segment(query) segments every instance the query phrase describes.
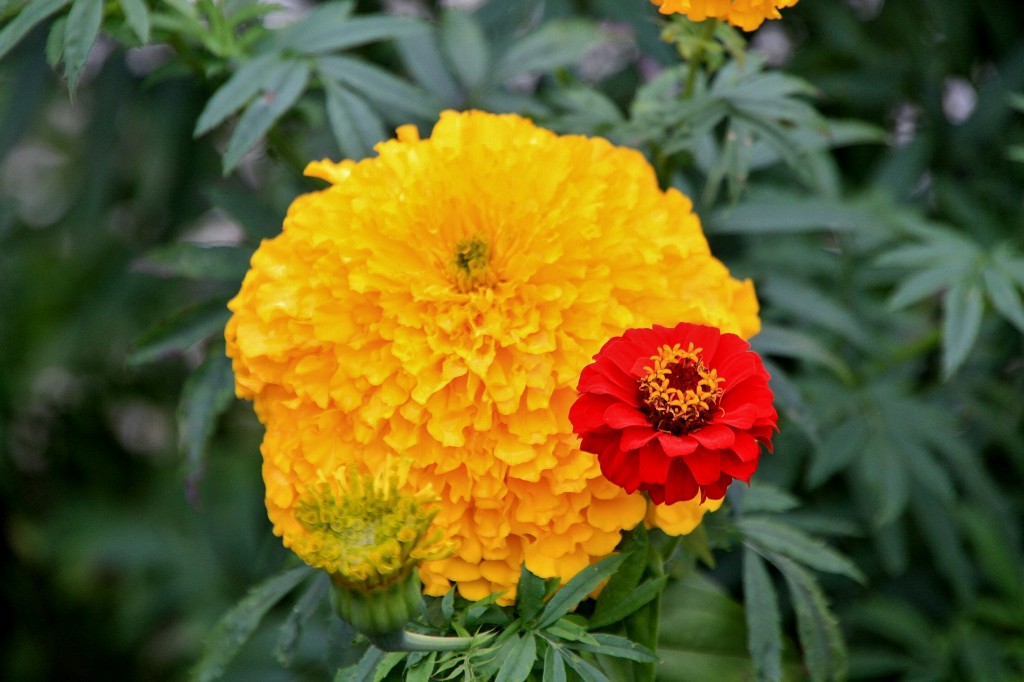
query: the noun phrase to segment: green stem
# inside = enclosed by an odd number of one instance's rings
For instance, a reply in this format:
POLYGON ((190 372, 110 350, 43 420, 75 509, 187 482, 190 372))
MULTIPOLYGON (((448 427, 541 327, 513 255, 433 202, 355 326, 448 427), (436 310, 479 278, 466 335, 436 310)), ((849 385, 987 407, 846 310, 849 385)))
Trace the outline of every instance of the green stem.
POLYGON ((470 648, 474 642, 474 637, 443 637, 420 634, 403 630, 399 630, 380 635, 369 637, 374 645, 384 651, 424 652, 435 651, 461 651, 470 648))
POLYGON ((699 42, 692 56, 689 60, 689 67, 683 95, 683 99, 690 99, 694 92, 697 74, 701 67, 704 60, 705 50, 704 45, 711 41, 714 35, 718 20, 713 18, 704 21, 704 29, 699 42))
MULTIPOLYGON (((629 639, 645 647, 653 652, 657 651, 658 636, 660 617, 661 595, 659 595, 625 619, 626 632, 629 639)), ((652 543, 648 550, 648 560, 643 579, 662 577, 664 573, 664 557, 657 547, 652 543)), ((633 682, 654 682, 656 678, 656 664, 636 662, 633 665, 633 682)))

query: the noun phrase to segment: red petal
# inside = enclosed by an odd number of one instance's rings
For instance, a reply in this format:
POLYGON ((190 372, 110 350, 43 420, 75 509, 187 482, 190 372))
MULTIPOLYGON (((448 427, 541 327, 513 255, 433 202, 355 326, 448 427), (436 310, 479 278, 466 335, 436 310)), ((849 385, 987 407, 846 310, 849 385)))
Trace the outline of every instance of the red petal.
POLYGON ((699 493, 699 487, 691 472, 681 459, 673 459, 667 481, 664 487, 664 504, 672 504, 680 501, 693 499, 699 493))
POLYGON ((736 441, 736 435, 734 431, 728 427, 723 425, 712 423, 691 432, 691 436, 707 449, 721 449, 730 447, 736 441))
POLYGON ((679 457, 688 455, 694 452, 699 445, 697 441, 688 435, 678 436, 662 432, 658 432, 659 441, 666 454, 670 457, 679 457))
POLYGON ((742 461, 733 453, 727 451, 723 456, 721 460, 721 472, 737 479, 748 483, 750 478, 756 470, 758 464, 757 460, 749 461, 742 461))
POLYGON ((753 426, 758 415, 759 410, 756 406, 749 403, 740 403, 734 406, 726 406, 724 399, 720 409, 720 414, 715 419, 716 422, 739 429, 748 429, 753 426))
POLYGON ((603 417, 605 423, 614 428, 625 428, 631 426, 644 426, 650 429, 650 423, 644 414, 633 407, 619 402, 610 405, 604 410, 603 417))
POLYGON ((629 427, 622 430, 619 445, 620 449, 627 451, 636 450, 644 446, 652 440, 659 432, 649 427, 649 425, 645 427, 629 427))
POLYGON ((649 443, 639 450, 639 464, 641 480, 645 483, 656 484, 664 484, 668 476, 672 460, 665 455, 661 448, 649 443))
POLYGON ((753 436, 746 432, 735 432, 735 441, 731 446, 730 450, 735 453, 736 457, 743 461, 751 461, 756 462, 760 454, 760 448, 753 436))
POLYGON ((614 400, 610 398, 585 393, 579 396, 570 408, 569 417, 575 433, 580 434, 605 426, 604 413, 607 408, 614 400))
POLYGON ((601 453, 598 458, 602 471, 606 478, 620 486, 630 493, 635 492, 641 483, 635 457, 631 453, 626 453, 614 448, 601 453))
POLYGON ((695 480, 702 485, 707 485, 717 481, 721 474, 721 455, 719 450, 711 450, 699 449, 692 455, 682 458, 692 473, 695 480))

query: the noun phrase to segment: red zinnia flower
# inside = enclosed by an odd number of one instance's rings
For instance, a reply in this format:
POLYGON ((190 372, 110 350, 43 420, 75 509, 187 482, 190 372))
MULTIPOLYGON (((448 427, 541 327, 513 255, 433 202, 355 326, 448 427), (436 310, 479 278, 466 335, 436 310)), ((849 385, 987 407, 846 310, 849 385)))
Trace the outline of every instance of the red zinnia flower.
POLYGON ((682 323, 673 328, 631 329, 607 342, 582 373, 577 389, 581 393, 568 414, 584 451, 597 454, 604 477, 632 492, 644 489, 655 503, 670 504, 695 497, 721 499, 734 478, 748 482, 757 467, 762 443, 770 450, 777 420, 768 374, 758 356, 741 337, 706 326, 682 323))

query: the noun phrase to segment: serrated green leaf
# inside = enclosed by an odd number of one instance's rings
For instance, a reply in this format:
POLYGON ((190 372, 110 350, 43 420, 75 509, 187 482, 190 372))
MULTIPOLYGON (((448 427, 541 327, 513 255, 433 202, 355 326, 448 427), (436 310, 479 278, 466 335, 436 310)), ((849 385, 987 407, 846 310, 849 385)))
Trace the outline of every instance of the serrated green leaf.
POLYGON ((231 314, 222 301, 209 301, 180 311, 151 328, 136 341, 135 348, 127 359, 128 366, 136 366, 161 359, 173 355, 180 355, 197 343, 221 332, 231 314))
POLYGON ((436 33, 430 32, 407 35, 398 39, 396 43, 403 62, 411 75, 425 90, 432 93, 444 107, 460 109, 465 102, 465 97, 448 68, 440 50, 436 33))
POLYGON ((305 61, 294 61, 288 63, 277 79, 267 82, 262 89, 262 93, 244 111, 229 139, 223 159, 223 171, 225 176, 238 165, 243 155, 265 135, 279 118, 292 107, 305 90, 310 74, 310 67, 305 61))
POLYGON ((550 599, 539 617, 538 624, 539 628, 547 627, 563 616, 576 606, 599 586, 601 582, 614 573, 627 557, 621 554, 607 557, 596 564, 586 567, 575 576, 566 584, 550 599))
POLYGON ((563 640, 571 642, 588 642, 592 643, 594 641, 584 625, 573 621, 574 616, 570 616, 561 618, 543 629, 544 634, 563 640))
POLYGON ((233 402, 235 395, 235 385, 231 361, 226 355, 223 343, 218 343, 211 347, 205 360, 188 379, 183 388, 177 411, 179 449, 184 458, 186 479, 192 488, 204 469, 208 442, 213 433, 216 419, 233 402))
POLYGON ((419 118, 432 121, 436 119, 441 107, 430 94, 381 68, 354 58, 337 56, 322 56, 316 61, 319 71, 334 81, 350 88, 375 104, 383 111, 388 113, 392 119, 407 123, 409 118, 419 118))
POLYGON ((243 107, 262 89, 266 89, 272 83, 277 83, 291 65, 275 53, 259 55, 246 62, 212 95, 197 120, 193 136, 198 137, 211 130, 243 107))
POLYGON ((843 360, 810 335, 793 329, 770 325, 765 325, 756 337, 752 338, 751 345, 756 351, 763 355, 786 357, 804 361, 815 362, 831 370, 841 379, 845 381, 852 380, 853 373, 843 360))
POLYGON ((45 50, 47 62, 52 68, 56 68, 63 57, 64 49, 65 31, 67 20, 67 16, 61 16, 53 21, 48 37, 45 50))
POLYGON ((592 638, 596 640, 596 644, 586 643, 586 642, 575 645, 575 649, 643 663, 657 663, 659 659, 655 654, 645 647, 621 636, 604 633, 593 633, 592 638))
POLYGON ((239 282, 249 268, 250 250, 232 246, 206 246, 193 243, 184 242, 159 247, 146 253, 135 265, 139 269, 161 277, 181 277, 189 279, 200 279, 239 282))
POLYGON ((389 15, 374 15, 370 16, 355 16, 329 25, 320 23, 305 30, 296 29, 292 38, 286 37, 279 43, 283 49, 306 55, 316 55, 349 49, 382 40, 389 40, 426 32, 427 26, 422 21, 408 17, 389 15))
POLYGON ((660 595, 668 581, 668 576, 661 576, 643 582, 618 599, 605 601, 604 609, 596 610, 593 616, 590 620, 592 628, 602 628, 619 622, 649 603, 660 595))
POLYGON ((976 341, 980 331, 984 307, 981 289, 976 282, 961 280, 948 291, 943 302, 943 318, 942 322, 943 336, 942 373, 945 380, 949 380, 967 358, 976 341))
POLYGON ((68 15, 65 31, 64 53, 65 71, 69 89, 72 93, 76 90, 79 78, 93 45, 98 37, 103 15, 103 0, 74 0, 68 15))
POLYGON ((149 10, 144 0, 119 0, 120 5, 125 15, 126 20, 142 44, 148 43, 150 34, 150 21, 149 10))
POLYGON ((267 612, 313 572, 313 568, 303 565, 286 570, 271 577, 249 591, 246 597, 231 609, 217 624, 207 640, 201 658, 191 672, 190 679, 194 682, 212 682, 222 675, 226 667, 257 628, 267 612))
POLYGON ((1024 334, 1024 304, 1014 282, 997 269, 991 268, 985 268, 982 272, 983 279, 988 299, 999 313, 1024 334))
POLYGON ((774 234, 824 231, 847 231, 874 224, 877 219, 870 210, 835 200, 821 199, 802 199, 794 197, 786 200, 751 200, 712 213, 708 218, 705 225, 709 233, 722 234, 774 234))
POLYGON ((386 654, 376 647, 370 646, 361 658, 358 663, 348 667, 339 669, 333 677, 333 682, 374 682, 374 674, 379 664, 386 654))
POLYGON ((548 645, 545 655, 542 682, 567 682, 565 666, 565 662, 559 650, 554 645, 548 645))
POLYGON ((754 669, 758 680, 769 682, 777 682, 782 679, 782 630, 778 596, 760 555, 747 546, 743 550, 743 603, 747 621, 747 647, 754 662, 754 669))
MULTIPOLYGON (((434 679, 433 675, 438 652, 432 652, 425 656, 414 665, 409 667, 408 663, 405 671, 404 682, 429 682, 434 679)), ((379 682, 383 682, 387 675, 379 670, 378 671, 379 682)), ((399 660, 404 657, 409 661, 412 657, 395 651, 399 655, 399 660)))
POLYGON ((919 487, 910 498, 910 510, 925 542, 930 546, 935 568, 949 581, 954 593, 961 603, 972 603, 975 597, 975 569, 965 550, 963 540, 948 504, 941 502, 919 487))
POLYGON ((521 570, 516 593, 516 608, 522 621, 527 624, 541 610, 545 593, 545 581, 531 573, 524 563, 521 570))
POLYGON ((854 563, 824 543, 779 520, 765 516, 746 516, 739 519, 737 525, 746 540, 755 547, 770 550, 821 571, 845 575, 862 583, 867 579, 854 563))
POLYGON ((838 681, 846 679, 848 660, 846 645, 838 625, 838 621, 830 609, 822 589, 812 575, 788 558, 772 553, 767 557, 782 573, 788 587, 796 616, 799 639, 804 651, 804 658, 812 680, 816 682, 838 681))
POLYGON ((756 481, 745 492, 742 499, 742 513, 747 514, 755 512, 774 512, 778 513, 792 510, 800 506, 800 501, 792 494, 772 484, 756 481))
POLYGON ((851 415, 850 417, 832 425, 826 432, 819 446, 815 451, 814 458, 807 472, 807 483, 813 488, 821 485, 835 474, 848 468, 864 450, 868 436, 867 427, 861 418, 851 415))
POLYGON ((648 563, 649 536, 645 527, 641 524, 626 534, 620 548, 620 554, 630 557, 610 578, 596 601, 594 613, 591 622, 591 627, 598 628, 618 621, 622 617, 615 617, 625 599, 639 584, 648 563))
POLYGON ((480 84, 486 77, 490 64, 490 51, 484 32, 472 13, 457 9, 447 9, 442 13, 438 33, 440 47, 445 57, 462 84, 471 89, 480 84))
POLYGON ((329 80, 325 80, 324 86, 327 97, 327 112, 335 138, 342 151, 348 158, 361 159, 371 155, 375 144, 386 137, 384 126, 375 112, 359 95, 329 80))
POLYGON ((7 54, 30 30, 50 16, 64 8, 72 0, 34 0, 26 5, 11 22, 0 30, 0 58, 7 54))
POLYGON ((275 660, 284 667, 290 667, 295 650, 304 625, 327 600, 329 579, 326 573, 322 572, 314 578, 296 602, 286 620, 279 629, 274 651, 275 660))
POLYGON ((580 677, 585 682, 610 682, 606 675, 593 665, 572 651, 567 650, 563 652, 563 659, 580 677))
POLYGON ((335 32, 342 29, 351 18, 355 8, 354 0, 326 2, 316 5, 296 21, 275 32, 272 39, 277 51, 296 50, 307 37, 313 45, 330 39, 335 32))
POLYGON ((506 644, 502 649, 507 652, 494 682, 525 682, 529 676, 537 656, 535 636, 529 632, 521 635, 510 644, 506 644))
MULTIPOLYGON (((900 452, 886 436, 875 436, 869 440, 862 457, 856 460, 857 471, 864 485, 874 498, 875 514, 873 520, 878 528, 891 522, 901 514, 905 508, 909 497, 909 482, 905 464, 900 452)), ((878 531, 876 527, 876 539, 878 531)))
POLYGON ((515 76, 523 74, 544 73, 578 62, 602 37, 602 32, 593 22, 579 19, 556 19, 545 22, 536 30, 515 43, 500 57, 489 79, 496 83, 502 83, 515 76))

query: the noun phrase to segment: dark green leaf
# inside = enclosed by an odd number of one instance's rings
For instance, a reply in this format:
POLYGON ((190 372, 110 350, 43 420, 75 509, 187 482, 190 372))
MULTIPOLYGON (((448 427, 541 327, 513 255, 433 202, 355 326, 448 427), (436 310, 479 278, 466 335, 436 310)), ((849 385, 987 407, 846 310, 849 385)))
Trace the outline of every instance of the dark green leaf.
POLYGON ((145 254, 135 267, 160 277, 182 277, 190 279, 203 279, 240 282, 249 267, 250 250, 232 246, 205 246, 198 244, 185 242, 160 247, 145 254))
POLYGON ((208 442, 213 433, 217 417, 234 401, 235 389, 231 360, 226 356, 223 342, 212 345, 205 360, 188 379, 183 388, 177 412, 179 448, 185 460, 186 479, 192 488, 204 470, 208 442))
POLYGON ((75 92, 82 69, 85 65, 90 51, 98 36, 103 16, 103 0, 74 0, 68 15, 65 31, 64 53, 65 73, 70 91, 75 92))
POLYGON ((639 584, 648 563, 649 536, 645 527, 641 524, 626 534, 620 548, 620 554, 628 556, 628 560, 613 574, 597 599, 591 625, 595 629, 618 621, 622 617, 614 617, 626 598, 639 584))
POLYGON ((222 301, 211 301, 191 307, 179 312, 147 331, 136 343, 135 349, 126 360, 130 366, 136 366, 174 355, 180 355, 197 343, 221 332, 231 314, 222 301))
POLYGON ((707 231, 718 234, 767 234, 794 233, 824 230, 844 231, 874 224, 877 219, 870 211, 848 203, 825 199, 798 199, 794 197, 786 200, 751 200, 713 213, 706 222, 707 231))
POLYGON ((507 642, 502 650, 507 652, 494 682, 524 682, 529 676, 537 656, 535 636, 531 633, 525 633, 514 639, 510 646, 507 642))
POLYGON ((585 682, 611 682, 600 670, 583 658, 571 651, 565 650, 563 653, 563 659, 580 677, 585 682))
POLYGON ((749 514, 755 512, 787 512, 800 506, 800 502, 795 496, 780 488, 768 483, 756 481, 745 492, 742 498, 742 514, 749 514))
POLYGON ((543 628, 553 623, 567 613, 593 592, 600 584, 604 580, 614 573, 627 557, 621 554, 607 557, 596 564, 587 567, 582 570, 557 592, 549 601, 542 612, 538 622, 538 627, 543 628))
POLYGON ((295 33, 295 39, 287 41, 283 47, 301 54, 313 55, 345 50, 372 42, 397 38, 426 32, 427 28, 423 22, 412 18, 390 15, 375 15, 373 16, 356 16, 339 23, 328 30, 325 26, 319 26, 308 31, 295 33))
POLYGON ((364 158, 372 154, 374 145, 386 137, 383 125, 377 115, 360 96, 329 80, 325 80, 324 85, 327 96, 327 110, 333 133, 343 153, 349 158, 358 159, 364 158))
MULTIPOLYGON (((603 602, 605 607, 595 611, 590 623, 592 628, 601 628, 619 622, 659 596, 667 583, 667 576, 652 578, 638 585, 625 594, 613 600, 609 599, 603 602)), ((604 598, 604 591, 600 597, 604 598)))
POLYGON ((542 678, 543 682, 567 682, 564 658, 555 646, 549 645, 545 654, 544 661, 543 676, 542 678))
POLYGON ((339 669, 333 678, 333 682, 373 682, 375 670, 385 655, 383 651, 371 645, 366 651, 358 663, 354 665, 339 669))
POLYGON ((502 83, 517 75, 535 73, 545 73, 578 62, 588 50, 601 40, 602 34, 599 28, 590 21, 575 19, 557 19, 543 23, 540 28, 526 36, 511 46, 499 59, 490 78, 497 83, 502 83))
POLYGON ((439 29, 440 47, 453 70, 463 84, 470 89, 480 84, 485 78, 490 65, 490 52, 484 32, 472 13, 457 9, 448 9, 442 13, 439 29))
POLYGON ((45 50, 47 62, 52 68, 56 68, 63 57, 64 50, 65 30, 67 22, 67 16, 61 16, 54 20, 49 33, 45 50))
POLYGON ((225 668, 259 625, 263 616, 314 570, 303 564, 277 574, 250 590, 247 596, 222 617, 205 643, 203 654, 191 673, 191 681, 196 682, 210 682, 219 678, 224 672, 225 668))
POLYGON ((811 679, 815 682, 846 679, 848 660, 846 646, 836 618, 829 608, 823 591, 813 576, 790 559, 773 553, 767 557, 782 573, 787 583, 797 619, 797 628, 805 659, 811 679))
POLYGON ((72 0, 33 0, 8 24, 0 30, 0 59, 8 52, 35 26, 67 5, 72 0))
POLYGON ((807 482, 812 487, 818 487, 838 472, 845 470, 864 450, 868 435, 867 428, 863 420, 855 416, 850 417, 832 425, 827 431, 815 453, 814 458, 807 472, 807 482))
POLYGON ((252 102, 241 116, 228 142, 223 161, 223 171, 225 175, 235 168, 243 156, 297 100, 304 91, 310 75, 310 66, 302 61, 288 62, 286 67, 275 80, 268 81, 263 88, 262 94, 252 102))
POLYGON ((983 279, 988 299, 999 313, 1024 334, 1024 305, 1014 282, 1000 271, 993 268, 987 268, 982 271, 983 279))
POLYGON ((435 32, 423 32, 404 36, 398 39, 397 44, 403 62, 414 79, 427 91, 432 93, 444 107, 461 108, 465 100, 464 96, 455 80, 447 68, 439 47, 435 32))
POLYGON ((942 365, 943 377, 947 380, 956 372, 966 359, 974 345, 980 331, 984 306, 980 287, 973 281, 959 281, 948 291, 944 300, 943 313, 943 344, 942 365))
POLYGON ((645 647, 621 636, 604 633, 593 633, 592 638, 596 640, 596 644, 588 643, 582 643, 575 645, 575 649, 645 663, 655 663, 659 660, 657 656, 645 647))
POLYGON ((128 24, 129 24, 141 43, 148 43, 150 32, 150 20, 148 8, 144 0, 119 0, 120 5, 124 13, 128 24))
POLYGON ((343 29, 350 20, 356 5, 353 0, 327 2, 314 6, 301 18, 276 32, 272 39, 277 51, 298 50, 305 40, 314 45, 330 41, 334 33, 343 29))
POLYGON ((544 580, 536 576, 523 563, 517 588, 516 607, 522 621, 527 624, 541 610, 545 593, 545 584, 544 580))
POLYGON ((752 339, 751 345, 757 352, 764 355, 785 357, 799 360, 815 362, 831 370, 843 381, 852 380, 852 371, 840 357, 829 350, 815 338, 808 334, 789 328, 772 325, 765 325, 757 336, 752 339))
POLYGON ((865 580, 864 575, 856 565, 824 543, 785 523, 766 516, 745 516, 736 523, 746 539, 756 547, 776 552, 815 569, 822 571, 844 575, 861 582, 865 580))
POLYGON ((405 123, 410 118, 435 119, 441 108, 428 93, 393 75, 387 70, 353 58, 337 56, 325 56, 317 58, 317 65, 320 72, 332 80, 350 88, 375 104, 383 111, 388 112, 391 117, 405 123))
POLYGON ((280 627, 276 644, 274 650, 274 657, 282 666, 290 667, 295 650, 304 625, 318 610, 327 600, 328 593, 329 579, 326 573, 321 573, 311 581, 292 609, 284 624, 280 627))
POLYGON ((778 682, 782 677, 782 646, 781 623, 776 591, 761 557, 754 551, 749 548, 743 548, 743 588, 745 611, 748 634, 748 648, 754 663, 757 679, 769 682, 778 682))
POLYGON ((211 130, 244 106, 262 89, 266 89, 273 83, 279 82, 282 75, 288 71, 291 63, 283 61, 278 54, 261 54, 247 61, 212 95, 200 115, 193 134, 198 137, 211 130))
MULTIPOLYGON (((429 682, 435 679, 433 675, 438 652, 431 652, 410 668, 407 663, 404 679, 405 682, 429 682)), ((383 674, 379 668, 378 673, 378 678, 381 682, 386 678, 386 674, 383 674)), ((401 659, 403 654, 396 652, 401 659)))

